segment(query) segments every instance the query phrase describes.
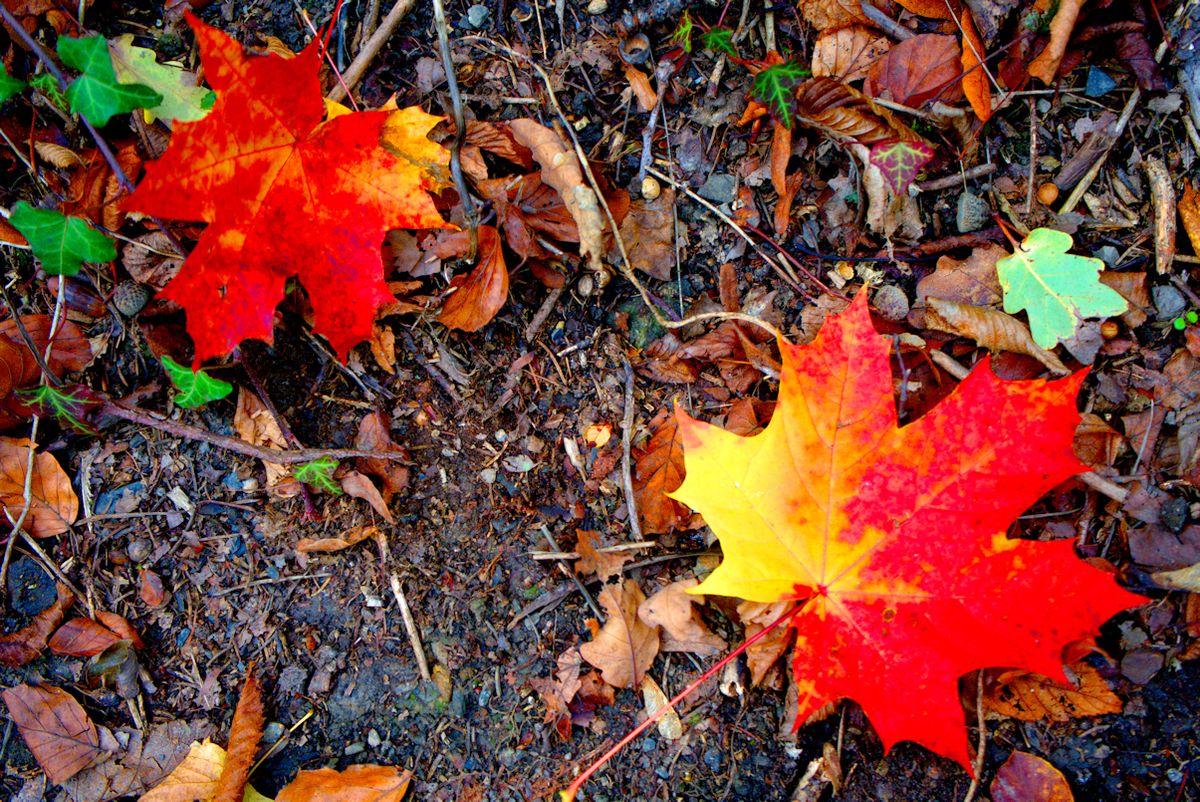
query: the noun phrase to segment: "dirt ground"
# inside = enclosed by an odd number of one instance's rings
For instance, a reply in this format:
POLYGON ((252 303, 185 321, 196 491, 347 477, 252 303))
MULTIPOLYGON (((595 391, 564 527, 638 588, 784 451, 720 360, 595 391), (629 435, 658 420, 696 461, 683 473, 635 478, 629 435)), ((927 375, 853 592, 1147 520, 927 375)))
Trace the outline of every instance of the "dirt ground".
MULTIPOLYGON (((284 303, 273 346, 247 342, 241 354, 303 446, 349 447, 364 414, 382 411, 395 441, 409 451, 409 486, 391 502, 392 525, 359 499, 318 494, 319 521, 305 520, 305 500, 268 494, 261 462, 135 424, 111 421, 98 439, 55 429, 44 439, 94 513, 47 549, 97 606, 124 615, 141 634, 145 727, 118 694, 88 691, 88 714, 122 738, 156 729, 173 745, 209 735, 224 742, 242 682, 252 665, 266 688, 267 742, 282 742, 251 778, 256 789, 271 797, 301 769, 369 763, 401 765, 415 774, 411 800, 545 800, 646 715, 640 693, 622 689, 560 737, 529 680, 553 675, 558 654, 591 639, 592 610, 558 563, 531 553, 573 548, 578 529, 629 537, 620 467, 628 358, 634 370, 634 448, 644 446, 653 417, 677 401, 702 418, 723 414, 734 397, 772 401, 778 384, 762 375, 745 392, 731 392, 713 364, 693 384, 669 383, 651 377, 645 347, 663 334, 620 276, 599 293, 583 295, 575 272, 532 341, 524 332, 551 291, 527 270, 519 269, 501 314, 479 333, 450 332, 427 315, 396 317, 396 368, 386 374, 362 346, 343 368, 305 332, 295 302, 284 303), (363 524, 386 532, 386 554, 370 541, 333 554, 298 554, 299 539, 334 536, 363 524), (435 678, 423 681, 390 586, 394 575, 403 587, 435 678), (612 426, 613 439, 580 455, 590 475, 581 477, 562 445, 595 423, 612 426), (144 569, 159 575, 169 599, 152 608, 139 595, 144 569)), ((1091 662, 1124 703, 1125 712, 1056 722, 989 719, 980 798, 1014 749, 1039 755, 1062 771, 1079 800, 1200 800, 1200 661, 1180 659, 1194 639, 1185 593, 1161 590, 1148 575, 1163 565, 1133 559, 1123 511, 1077 482, 1069 482, 1013 526, 1023 536, 1081 537, 1083 557, 1105 557, 1148 602, 1106 624, 1091 662)), ((621 800, 962 800, 972 783, 964 768, 909 742, 887 754, 858 706, 847 701, 824 720, 793 731, 782 668, 752 689, 744 659, 682 703, 684 735, 670 742, 652 729, 597 775, 579 798, 601 802, 621 800), (805 768, 831 749, 840 757, 841 785, 806 797, 805 768)), ((646 117, 631 105, 616 51, 639 30, 661 51, 684 7, 710 22, 720 11, 698 3, 662 3, 631 10, 616 2, 598 15, 568 1, 561 32, 552 2, 526 20, 521 0, 475 5, 454 0, 447 7, 453 33, 526 46, 554 73, 582 144, 614 186, 633 189, 646 117)), ((737 196, 741 159, 765 159, 771 133, 733 124, 745 106, 750 76, 731 68, 712 97, 706 92, 716 58, 698 53, 665 106, 676 159, 695 153, 690 186, 726 210, 737 196)), ((677 312, 717 295, 721 263, 734 264, 740 297, 770 290, 781 330, 803 337, 816 303, 788 286, 706 209, 681 197, 678 217, 691 236, 678 272, 651 289, 677 312)), ((1031 109, 1037 114, 1041 157, 1061 164, 1078 148, 1069 128, 1105 109, 1119 113, 1133 83, 1118 67, 1119 94, 1084 98, 1085 63, 1066 82, 1075 90, 1032 96, 1008 107, 980 134, 976 163, 997 163, 995 174, 969 182, 982 195, 1003 178, 1025 193, 1031 109)), ((801 221, 782 243, 820 276, 837 271, 837 261, 809 253, 884 256, 885 243, 860 230, 835 230, 822 210, 850 158, 815 135, 799 156, 801 221)), ((447 111, 444 86, 422 91, 438 52, 426 3, 408 14, 357 90, 362 101, 447 111)), ((1183 342, 1158 294, 1147 321, 1122 333, 1133 349, 1101 351, 1081 403, 1114 421, 1147 409, 1146 397, 1108 391, 1136 369, 1158 372, 1183 342)), ((168 394, 155 362, 146 358, 141 321, 112 315, 95 320, 89 334, 109 333, 108 353, 85 374, 89 384, 162 410, 168 394)), ((468 117, 497 120, 549 114, 537 79, 458 41, 468 117)), ((1134 155, 1153 152, 1184 177, 1196 156, 1181 126, 1185 109, 1160 114, 1142 106, 1113 150, 1098 186, 1135 174, 1134 155)), ((701 528, 655 536, 626 574, 652 589, 710 570, 720 550, 701 528)), ((1141 271, 1153 260, 1153 214, 1144 195, 1131 225, 1108 225, 1089 213, 1074 219, 1077 249, 1141 271)), ((291 3, 227 0, 203 7, 201 16, 244 42, 273 35, 295 49, 310 38, 291 3)), ((1193 509, 1200 496, 1179 474, 1174 412, 1150 454, 1113 461, 1110 476, 1160 485, 1193 509)), ((108 36, 146 26, 163 55, 191 59, 185 27, 163 36, 160 7, 118 1, 93 7, 88 23, 108 36)), ((4 632, 16 631, 54 599, 54 582, 21 548, 9 571, 4 632)), ((4 687, 37 679, 62 687, 80 684, 84 661, 46 654, 26 667, 0 670, 4 687)), ((879 263, 874 277, 911 298, 940 255, 967 253, 950 245, 903 261, 879 263)), ((32 788, 41 771, 10 723, 4 734, 2 797, 32 788)), ((951 238, 961 184, 920 194, 925 243, 951 238)), ((715 660, 664 653, 650 673, 670 696, 715 660)), ((125 798, 111 775, 90 771, 45 795, 55 800, 125 798)), ((701 609, 706 625, 732 645, 745 638, 733 603, 712 598, 701 609)), ((232 437, 236 395, 178 418, 232 437)), ((786 48, 810 48, 813 35, 787 4, 773 7, 786 48)), ((749 210, 770 229, 770 182, 759 175, 749 210)), ((1175 544, 1149 549, 1185 555, 1200 549, 1182 525, 1175 544)), ((354 3, 341 47, 348 63, 361 4, 354 3)), ((49 295, 26 280, 28 308, 45 310, 49 295)), ((29 278, 32 265, 5 251, 6 271, 29 278)), ((328 20, 333 2, 302 3, 314 20, 328 20)), ((937 177, 960 173, 954 155, 932 168, 937 177)), ((248 376, 235 364, 216 375, 244 385, 248 376)), ((1044 209, 1029 224, 1063 223, 1044 209)), ((1186 286, 1191 263, 1175 268, 1186 286)))

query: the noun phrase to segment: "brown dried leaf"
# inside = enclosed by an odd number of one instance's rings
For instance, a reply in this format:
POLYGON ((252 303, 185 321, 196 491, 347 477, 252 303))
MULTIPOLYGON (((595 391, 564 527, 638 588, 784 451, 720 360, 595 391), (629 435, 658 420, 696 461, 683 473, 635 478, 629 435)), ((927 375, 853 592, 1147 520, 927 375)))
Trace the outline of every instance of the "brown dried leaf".
POLYGON ((532 153, 529 148, 518 143, 507 124, 474 120, 467 120, 465 144, 475 146, 521 166, 526 169, 531 169, 533 165, 532 153))
MULTIPOLYGON (((110 230, 119 229, 126 218, 120 202, 127 193, 115 176, 108 162, 100 152, 94 150, 83 154, 84 164, 72 172, 68 196, 60 206, 60 211, 67 215, 84 217, 110 230)), ((142 164, 135 145, 128 145, 117 150, 115 158, 127 177, 140 174, 142 164)))
POLYGON ((996 268, 997 261, 1010 255, 1008 251, 999 245, 989 243, 973 250, 967 260, 959 260, 949 256, 939 256, 935 271, 919 280, 916 287, 916 301, 909 315, 909 322, 918 327, 924 327, 924 315, 926 299, 931 296, 973 306, 992 306, 1003 300, 996 268))
POLYGON ((634 494, 644 534, 660 534, 669 532, 688 520, 690 512, 687 506, 670 498, 668 494, 677 489, 684 479, 683 449, 675 416, 665 409, 650 424, 653 433, 650 439, 636 456, 633 480, 634 494))
POLYGON ((1106 683, 1096 668, 1080 660, 1069 667, 1079 681, 1073 688, 1041 675, 1021 670, 1012 670, 995 673, 989 672, 985 681, 984 705, 990 711, 999 715, 1026 721, 1050 720, 1062 722, 1075 718, 1122 712, 1123 706, 1121 700, 1106 683))
POLYGON ((327 768, 300 771, 295 780, 279 792, 275 802, 401 802, 412 779, 411 772, 391 766, 368 765, 351 766, 340 772, 327 768))
POLYGON ((1146 273, 1117 272, 1106 270, 1099 274, 1100 282, 1115 290, 1129 302, 1129 308, 1122 315, 1122 320, 1131 328, 1136 328, 1148 319, 1151 302, 1146 273))
POLYGON ((348 495, 368 502, 375 511, 389 523, 396 522, 380 492, 367 476, 357 471, 351 470, 341 477, 339 481, 341 487, 348 495))
POLYGON ((135 649, 144 649, 144 644, 139 634, 125 618, 115 613, 104 611, 96 611, 96 617, 100 623, 119 636, 120 639, 129 640, 135 649))
POLYGON ((62 784, 103 754, 98 731, 81 705, 62 689, 22 684, 6 690, 1 694, 10 716, 34 756, 52 783, 62 784))
POLYGON ((641 113, 651 112, 657 105, 657 94, 651 85, 649 78, 645 73, 628 64, 623 64, 624 72, 634 95, 638 103, 638 108, 641 113))
MULTIPOLYGON (((354 442, 354 448, 384 452, 394 452, 403 459, 408 459, 409 455, 406 449, 395 443, 391 436, 387 419, 381 411, 375 411, 365 416, 360 423, 354 442)), ((385 503, 390 503, 393 495, 407 487, 409 480, 409 470, 396 460, 371 457, 357 459, 357 466, 362 472, 380 479, 382 484, 381 493, 385 503)))
POLYGON ((139 572, 139 596, 143 602, 152 608, 160 607, 166 602, 167 596, 160 576, 155 571, 144 569, 139 572))
POLYGON ((1034 342, 1027 326, 1015 318, 1001 311, 955 303, 951 301, 929 297, 927 301, 925 325, 929 328, 947 332, 975 340, 981 346, 995 352, 1006 351, 1022 354, 1035 358, 1053 372, 1064 375, 1070 372, 1054 354, 1040 347, 1034 342))
POLYGON ((368 342, 371 353, 377 365, 385 372, 391 374, 395 372, 396 363, 395 344, 395 334, 391 328, 375 323, 372 327, 372 334, 368 342))
POLYGON ((936 34, 920 34, 893 46, 887 54, 873 65, 864 86, 864 91, 868 96, 885 98, 904 105, 918 108, 934 100, 952 103, 961 98, 962 51, 955 36, 936 34))
POLYGON ((963 9, 960 22, 962 28, 963 40, 961 59, 962 76, 961 85, 963 92, 979 120, 985 123, 992 114, 992 106, 991 83, 986 72, 989 68, 985 62, 986 49, 976 29, 970 12, 963 9))
POLYGON ((300 553, 331 552, 339 551, 351 547, 364 540, 377 538, 383 535, 378 527, 371 525, 365 525, 350 528, 337 537, 333 537, 314 539, 304 538, 297 542, 296 549, 300 553))
POLYGON ((125 639, 94 619, 80 617, 67 622, 55 632, 48 644, 49 649, 56 654, 78 657, 90 657, 102 652, 115 642, 125 639))
POLYGON ((887 53, 891 46, 890 40, 873 29, 862 25, 850 25, 822 33, 817 39, 814 45, 811 70, 814 77, 829 77, 838 81, 847 83, 865 78, 873 64, 887 53))
POLYGON ((876 104, 865 94, 831 78, 817 77, 804 82, 797 90, 797 112, 799 121, 816 129, 838 142, 859 144, 868 147, 883 141, 898 139, 909 141, 921 141, 920 137, 888 110, 876 104))
MULTIPOLYGON (((817 32, 822 32, 854 23, 873 24, 862 10, 860 0, 806 0, 798 5, 798 10, 817 32)), ((876 1, 872 3, 878 7, 887 7, 888 3, 876 1)))
POLYGON ((84 165, 84 159, 78 154, 69 148, 51 142, 37 141, 34 145, 35 150, 40 157, 54 166, 63 169, 84 165))
POLYGON ((1113 465, 1125 438, 1114 429, 1101 417, 1092 413, 1081 413, 1081 420, 1074 437, 1073 448, 1080 460, 1094 469, 1113 465))
POLYGON ((0 664, 10 667, 17 667, 28 663, 35 659, 47 645, 48 639, 62 621, 66 612, 74 602, 74 597, 69 588, 61 583, 57 583, 57 598, 49 607, 36 615, 29 625, 15 632, 0 637, 0 664))
POLYGON ((1154 388, 1155 398, 1169 410, 1178 410, 1193 404, 1200 396, 1200 360, 1193 356, 1187 349, 1180 348, 1170 357, 1161 372, 1161 379, 1154 388))
POLYGON ((1178 203, 1178 209, 1194 254, 1200 254, 1200 194, 1197 190, 1195 181, 1191 179, 1184 179, 1182 193, 1178 203))
POLYGON ((556 132, 529 119, 517 119, 509 122, 509 127, 518 142, 531 150, 535 161, 541 166, 541 180, 557 190, 578 228, 581 254, 589 259, 591 270, 602 273, 604 223, 596 193, 584 181, 582 169, 573 151, 556 132))
POLYGON ((953 19, 957 14, 961 6, 960 0, 909 0, 896 0, 896 2, 906 10, 916 15, 933 19, 953 19))
POLYGON ((674 227, 674 211, 675 193, 673 188, 664 187, 658 197, 652 200, 639 199, 631 203, 629 212, 620 225, 620 233, 627 247, 631 265, 635 268, 660 280, 670 280, 674 269, 675 244, 674 227))
POLYGON ((547 708, 546 714, 543 721, 554 725, 556 731, 563 741, 569 741, 572 721, 569 705, 582 686, 580 675, 582 658, 577 648, 571 648, 558 656, 556 672, 553 677, 534 677, 529 680, 530 686, 539 694, 547 708))
POLYGON ((606 584, 600 592, 599 599, 608 614, 608 619, 592 641, 581 645, 580 652, 584 659, 599 669, 605 682, 615 687, 632 688, 639 686, 659 650, 659 636, 656 628, 645 625, 638 617, 637 611, 646 598, 637 583, 631 579, 615 584, 606 584))
POLYGON ((175 249, 167 235, 160 231, 153 231, 142 235, 125 244, 122 253, 122 263, 135 281, 150 286, 156 291, 161 290, 179 273, 184 261, 184 257, 175 255, 175 249))
MULTIPOLYGON (((746 650, 747 666, 750 672, 752 685, 756 686, 762 683, 771 668, 787 650, 791 643, 791 627, 780 626, 746 650)), ((738 615, 744 626, 744 638, 749 639, 771 625, 788 612, 793 605, 790 601, 767 603, 744 601, 737 606, 738 615)))
MULTIPOLYGON (((26 346, 15 321, 10 318, 0 322, 0 399, 7 397, 12 391, 33 387, 39 381, 41 370, 37 362, 26 346)), ((90 343, 85 335, 74 323, 63 320, 54 339, 54 344, 48 366, 57 374, 82 370, 92 362, 93 355, 90 343)), ((44 353, 47 345, 51 318, 45 315, 28 315, 20 317, 31 339, 40 352, 44 353)))
POLYGON ((264 719, 261 692, 251 667, 246 679, 234 714, 225 761, 212 798, 212 802, 242 802, 243 794, 262 734, 264 719))
POLYGON ((1066 778, 1052 764, 1037 756, 1015 750, 997 772, 990 788, 992 802, 1074 802, 1074 797, 1066 778))
MULTIPOLYGON (((287 445, 286 439, 276 419, 254 392, 241 386, 235 412, 234 427, 240 438, 251 444, 277 450, 286 450, 287 445)), ((290 469, 282 465, 264 461, 268 488, 279 488, 282 495, 295 495, 300 492, 296 483, 288 481, 292 478, 290 469)))
POLYGON ((624 566, 632 559, 631 552, 626 551, 618 552, 602 551, 606 544, 599 532, 587 530, 577 530, 577 540, 575 551, 581 556, 574 566, 577 573, 583 576, 594 576, 602 581, 606 581, 611 578, 620 575, 624 566))
MULTIPOLYGON (((449 328, 475 332, 491 321, 507 301, 509 282, 509 273, 504 259, 501 239, 496 228, 482 224, 478 229, 478 262, 469 274, 455 277, 452 283, 453 292, 446 299, 437 319, 449 328)), ((449 236, 469 238, 469 232, 462 231, 449 236)))
POLYGON ((1028 74, 1048 85, 1053 83, 1066 50, 1072 33, 1085 0, 1062 0, 1054 17, 1050 24, 1050 40, 1046 47, 1028 66, 1028 74))
MULTIPOLYGON (((52 454, 44 452, 35 455, 30 483, 31 494, 29 511, 22 528, 35 538, 51 537, 67 532, 78 515, 79 502, 68 477, 52 454)), ((25 506, 24 494, 30 447, 28 439, 0 437, 0 509, 15 521, 25 506)))
POLYGON ((192 802, 212 799, 218 781, 226 764, 226 751, 218 745, 206 739, 202 742, 193 742, 187 755, 159 784, 141 796, 137 802, 192 802))
POLYGON ((711 632, 701 619, 696 609, 697 604, 703 603, 705 597, 688 593, 688 589, 696 587, 699 581, 694 578, 675 582, 656 592, 639 607, 638 614, 642 621, 651 626, 662 628, 662 652, 687 652, 703 657, 713 656, 724 650, 727 644, 723 639, 711 632))
MULTIPOLYGON (((146 730, 126 730, 123 734, 127 739, 121 752, 86 769, 73 777, 62 787, 71 800, 94 802, 139 796, 164 781, 170 772, 188 754, 191 744, 211 733, 215 727, 206 721, 174 720, 151 725, 146 730)), ((186 802, 211 797, 211 790, 208 794, 186 797, 186 802)), ((163 797, 155 796, 150 798, 163 802, 163 797)))

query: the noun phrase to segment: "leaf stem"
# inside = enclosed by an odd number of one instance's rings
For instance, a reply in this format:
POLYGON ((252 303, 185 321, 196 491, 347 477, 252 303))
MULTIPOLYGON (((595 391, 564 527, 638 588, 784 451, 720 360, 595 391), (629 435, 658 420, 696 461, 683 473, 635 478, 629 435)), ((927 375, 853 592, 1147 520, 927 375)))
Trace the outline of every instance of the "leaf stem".
POLYGON ((782 615, 762 630, 746 640, 727 656, 715 664, 678 694, 658 709, 643 722, 631 731, 603 755, 584 770, 570 785, 566 790, 559 793, 560 802, 573 802, 584 783, 627 745, 671 710, 681 701, 693 692, 725 666, 782 624, 788 622, 804 608, 802 603, 782 615))

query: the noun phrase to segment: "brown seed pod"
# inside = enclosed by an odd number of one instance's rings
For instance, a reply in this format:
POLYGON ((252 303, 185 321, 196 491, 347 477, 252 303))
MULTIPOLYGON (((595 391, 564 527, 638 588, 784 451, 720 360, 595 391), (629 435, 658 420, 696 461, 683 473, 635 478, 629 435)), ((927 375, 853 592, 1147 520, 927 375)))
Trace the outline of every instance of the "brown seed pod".
POLYGON ((1055 202, 1059 195, 1059 188, 1052 181, 1041 184, 1037 191, 1037 195, 1038 201, 1044 205, 1049 205, 1055 202))

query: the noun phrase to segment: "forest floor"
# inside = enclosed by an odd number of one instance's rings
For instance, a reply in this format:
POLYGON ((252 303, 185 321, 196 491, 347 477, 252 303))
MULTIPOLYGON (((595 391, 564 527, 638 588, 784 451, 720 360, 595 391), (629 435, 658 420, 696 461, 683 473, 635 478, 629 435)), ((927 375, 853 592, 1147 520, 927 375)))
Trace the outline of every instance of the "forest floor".
MULTIPOLYGON (((265 689, 266 744, 278 743, 250 782, 271 798, 302 769, 376 762, 412 770, 411 800, 547 800, 647 714, 640 690, 607 687, 585 662, 586 689, 555 700, 552 679, 595 634, 597 578, 568 575, 581 530, 610 545, 632 541, 629 499, 641 501, 641 543, 621 570, 647 594, 710 573, 721 553, 709 530, 646 486, 651 441, 676 403, 698 417, 754 430, 766 423, 779 387, 768 346, 727 322, 665 332, 619 269, 605 287, 571 241, 525 223, 534 258, 507 251, 511 282, 505 307, 478 332, 449 330, 432 312, 457 261, 405 261, 436 232, 390 239, 389 279, 404 284, 410 311, 380 319, 377 341, 354 349, 344 366, 307 327, 303 293, 293 290, 277 316, 274 343, 245 342, 235 359, 208 363, 212 373, 242 389, 197 411, 176 408, 156 356, 189 361, 181 311, 159 300, 126 314, 111 306, 113 289, 135 273, 124 260, 79 274, 71 317, 101 354, 77 379, 82 385, 233 439, 240 392, 264 398, 304 447, 353 448, 366 417, 375 415, 407 458, 383 511, 359 498, 270 486, 262 462, 162 427, 108 419, 97 437, 44 421, 37 442, 60 462, 84 508, 67 533, 41 541, 43 556, 17 541, 7 566, 4 632, 18 632, 55 601, 54 563, 92 609, 118 613, 141 635, 135 693, 87 687, 84 658, 45 653, 26 665, 0 669, 0 686, 36 683, 71 689, 95 723, 114 733, 120 748, 60 786, 51 785, 10 720, 3 739, 0 797, 87 801, 137 797, 205 736, 224 744, 240 689, 252 666, 265 689), (374 526, 382 534, 333 553, 302 553, 301 540, 337 537, 374 526), (431 674, 424 679, 392 585, 403 590, 431 674)), ((1075 448, 1111 490, 1069 480, 1012 525, 1014 537, 1076 539, 1079 552, 1149 599, 1105 624, 1082 666, 1116 694, 1122 711, 1085 717, 1071 698, 1037 721, 988 712, 978 798, 1005 799, 992 780, 1014 750, 1041 756, 1064 774, 1078 800, 1199 800, 1200 605, 1194 592, 1166 589, 1153 575, 1199 564, 1200 337, 1186 315, 1197 308, 1196 139, 1175 53, 1190 29, 1171 6, 1081 19, 1055 85, 1029 83, 982 124, 935 59, 866 78, 877 98, 905 96, 895 118, 933 143, 936 154, 891 226, 870 221, 861 162, 821 127, 794 127, 780 170, 772 116, 741 122, 769 45, 808 66, 827 27, 791 4, 726 9, 749 68, 697 44, 689 55, 672 50, 683 12, 712 28, 723 9, 700 3, 450 2, 446 12, 467 120, 559 122, 545 83, 509 46, 543 66, 572 131, 613 194, 627 192, 647 290, 668 318, 731 308, 766 317, 794 342, 809 341, 827 315, 869 284, 879 329, 903 345, 893 365, 905 422, 931 408, 954 383, 932 350, 970 366, 987 354, 988 334, 958 336, 925 325, 923 298, 940 291, 967 305, 999 306, 995 285, 963 266, 1009 244, 997 219, 1017 233, 1044 226, 1072 234, 1073 252, 1101 258, 1131 305, 1124 317, 1094 322, 1054 354, 1071 369, 1090 368, 1079 403, 1087 417, 1075 448), (1171 37, 1161 72, 1116 56, 1111 37, 1134 31, 1150 51, 1171 37), (642 169, 643 137, 652 119, 653 171, 677 177, 678 189, 642 169), (1164 168, 1169 197, 1156 185, 1147 160, 1164 168), (1088 190, 1070 209, 1061 204, 1081 180, 1088 190), (780 221, 780 183, 792 197, 780 221), (1119 136, 1103 134, 1126 111, 1119 136)), ((786 659, 756 671, 742 658, 681 703, 682 735, 650 730, 593 778, 581 800, 963 800, 973 783, 963 766, 908 741, 886 754, 862 709, 847 700, 821 721, 793 729, 786 659)), ((366 109, 390 99, 440 115, 452 111, 430 8, 421 2, 402 19, 353 92, 366 109)), ((196 12, 239 42, 300 49, 312 38, 298 8, 321 27, 334 3, 222 0, 196 12)), ((110 39, 123 33, 194 70, 198 59, 188 26, 159 7, 118 1, 91 7, 85 24, 110 39)), ((4 249, 5 273, 22 314, 49 314, 56 297, 25 252, 4 249)), ((1023 70, 1046 41, 1017 37, 1021 13, 992 6, 996 74, 1023 70)), ((696 679, 718 656, 663 651, 648 673, 669 697, 696 679)), ((710 596, 697 610, 706 628, 733 648, 747 633, 737 602, 710 596)), ((344 70, 360 48, 368 2, 348 2, 330 48, 344 70)), ((994 367, 1003 378, 1046 376, 1044 364, 993 338, 994 367)), ((38 197, 38 187, 11 154, 0 157, 3 205, 38 197)), ((956 24, 889 7, 888 18, 903 31, 959 41, 956 24)), ((5 135, 64 125, 43 107, 5 105, 5 135)), ((152 137, 119 119, 104 130, 118 144, 144 149, 152 137)), ((898 37, 874 31, 884 44, 853 44, 867 70, 898 37)), ((971 743, 977 740, 974 678, 961 684, 971 743)), ((503 175, 498 159, 468 144, 463 155, 503 175)), ((29 58, 12 37, 4 37, 7 64, 29 58)), ((40 38, 55 37, 44 11, 30 11, 40 38)), ((72 127, 57 138, 80 150, 87 133, 72 127)), ((512 233, 488 200, 483 221, 512 233)), ((27 437, 29 420, 17 417, 7 435, 27 437)))

